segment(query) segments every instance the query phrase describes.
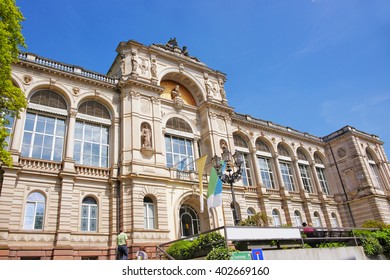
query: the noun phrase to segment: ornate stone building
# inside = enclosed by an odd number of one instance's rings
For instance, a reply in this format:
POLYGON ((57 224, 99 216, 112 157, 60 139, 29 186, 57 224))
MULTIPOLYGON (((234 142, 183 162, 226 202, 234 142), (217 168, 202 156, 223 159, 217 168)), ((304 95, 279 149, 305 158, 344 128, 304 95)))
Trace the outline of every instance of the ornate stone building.
MULTIPOLYGON (((224 88, 225 74, 211 69, 177 45, 174 38, 166 44, 145 46, 135 41, 119 43, 116 57, 107 75, 97 73, 28 53, 20 54, 20 61, 13 66, 12 76, 14 84, 22 89, 28 101, 28 107, 17 120, 11 120, 9 129, 12 133, 8 141, 13 160, 13 168, 1 166, 0 181, 0 259, 91 259, 115 259, 115 237, 120 226, 129 234, 130 247, 133 251, 146 244, 150 253, 154 245, 225 225, 233 225, 232 200, 229 185, 223 187, 223 205, 207 211, 206 192, 201 195, 206 206, 204 213, 200 211, 199 176, 193 161, 205 154, 209 155, 205 172, 210 172, 212 155, 221 154, 223 145, 242 154, 244 160, 242 179, 234 185, 239 218, 244 219, 256 212, 262 212, 271 218, 267 226, 300 226, 305 221, 319 227, 359 226, 366 220, 373 219, 390 223, 390 176, 389 163, 379 138, 347 126, 325 137, 315 136, 236 112, 229 105, 224 88)), ((204 176, 203 181, 207 185, 208 177, 204 176)))

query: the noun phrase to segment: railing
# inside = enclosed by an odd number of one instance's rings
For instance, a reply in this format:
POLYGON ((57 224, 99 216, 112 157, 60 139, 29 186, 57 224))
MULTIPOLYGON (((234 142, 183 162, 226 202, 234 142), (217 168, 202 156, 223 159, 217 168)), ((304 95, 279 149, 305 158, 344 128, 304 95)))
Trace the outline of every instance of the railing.
POLYGON ((306 244, 313 248, 315 248, 317 244, 341 242, 345 243, 345 246, 360 246, 360 238, 354 234, 354 230, 369 230, 374 231, 379 229, 371 228, 315 228, 316 235, 309 237, 303 233, 304 228, 300 227, 293 228, 275 227, 252 227, 248 226, 242 227, 238 226, 234 227, 229 227, 223 226, 218 228, 183 238, 164 243, 156 246, 156 259, 165 259, 173 260, 174 258, 167 253, 166 250, 170 246, 175 243, 182 240, 191 240, 195 239, 202 234, 206 234, 215 231, 222 231, 227 246, 232 246, 232 241, 239 250, 249 251, 252 248, 256 248, 260 246, 263 250, 271 250, 285 248, 304 248, 306 244), (258 230, 259 234, 256 234, 258 230))
POLYGON ((77 174, 82 175, 84 175, 96 177, 108 178, 110 175, 110 169, 108 168, 100 168, 96 167, 84 166, 76 165, 75 167, 77 174))
POLYGON ((280 195, 280 191, 277 189, 268 189, 267 187, 266 192, 267 194, 274 195, 280 195))
POLYGON ((47 67, 51 68, 81 76, 95 80, 115 85, 118 81, 115 79, 101 74, 86 70, 80 67, 75 66, 63 63, 48 59, 37 56, 33 54, 27 53, 20 53, 18 56, 19 60, 29 61, 47 67))
MULTIPOLYGON (((184 171, 172 169, 171 172, 173 172, 172 175, 175 179, 189 181, 199 181, 199 173, 195 171, 184 171)), ((207 183, 208 182, 208 178, 207 174, 203 174, 203 182, 207 183)))
POLYGON ((56 171, 60 171, 62 168, 62 163, 42 160, 30 158, 20 158, 19 161, 20 165, 21 165, 27 168, 38 170, 51 171, 49 172, 56 171))

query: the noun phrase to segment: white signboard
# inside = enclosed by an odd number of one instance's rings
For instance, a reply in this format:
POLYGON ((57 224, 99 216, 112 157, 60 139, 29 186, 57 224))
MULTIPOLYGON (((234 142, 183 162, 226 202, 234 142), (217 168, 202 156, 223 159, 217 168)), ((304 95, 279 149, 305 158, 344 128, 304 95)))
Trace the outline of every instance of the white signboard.
POLYGON ((301 234, 299 228, 270 228, 248 227, 226 227, 226 240, 261 240, 284 239, 301 239, 301 234))

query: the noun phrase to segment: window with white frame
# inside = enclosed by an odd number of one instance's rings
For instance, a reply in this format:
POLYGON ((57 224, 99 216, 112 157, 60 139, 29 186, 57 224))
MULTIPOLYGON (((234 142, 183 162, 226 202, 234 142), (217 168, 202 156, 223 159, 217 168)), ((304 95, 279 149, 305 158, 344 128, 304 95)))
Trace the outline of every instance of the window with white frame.
POLYGON ((5 143, 7 144, 7 148, 5 149, 9 150, 10 141, 11 141, 12 130, 14 122, 14 118, 13 117, 9 115, 5 115, 3 120, 5 129, 8 134, 8 135, 5 139, 5 143))
POLYGON ((245 186, 252 186, 252 179, 250 162, 249 158, 249 154, 245 153, 241 153, 243 161, 241 168, 242 168, 242 172, 241 177, 242 175, 242 181, 245 186))
POLYGON ((182 238, 183 237, 189 236, 200 233, 200 225, 198 215, 194 209, 190 206, 186 205, 182 205, 180 208, 180 213, 179 211, 180 218, 180 222, 182 238))
POLYGON ((330 195, 330 191, 328 185, 325 175, 325 167, 323 162, 321 158, 315 153, 314 155, 315 167, 317 175, 321 188, 322 192, 327 195, 330 195))
POLYGON ((171 135, 165 135, 165 143, 166 153, 167 167, 174 167, 180 170, 194 170, 194 163, 193 144, 193 140, 171 135))
POLYGON ((302 225, 302 220, 300 212, 297 210, 295 210, 294 213, 294 219, 295 227, 301 227, 302 225))
POLYGON ((269 148, 266 143, 264 143, 261 139, 257 139, 255 145, 256 145, 258 164, 259 164, 261 180, 262 184, 268 189, 275 189, 274 175, 272 169, 272 163, 271 161, 272 155, 269 148))
POLYGON ((255 210, 252 208, 248 208, 247 211, 247 215, 249 219, 250 217, 255 215, 255 210))
POLYGON ((86 101, 79 106, 75 128, 74 143, 74 158, 77 164, 98 167, 109 167, 109 128, 111 124, 110 115, 106 107, 100 103, 95 101, 86 101))
POLYGON ((280 168, 283 181, 285 186, 288 190, 289 191, 295 191, 295 188, 293 176, 291 166, 291 164, 287 162, 280 162, 280 168))
POLYGON ((82 202, 81 209, 81 231, 95 232, 97 231, 98 219, 98 208, 97 203, 95 199, 91 197, 85 197, 82 202))
POLYGON ((366 151, 367 156, 372 176, 371 174, 371 176, 374 186, 375 187, 381 189, 382 187, 382 185, 379 173, 379 169, 371 153, 367 150, 366 151))
POLYGON ((316 170, 317 174, 321 187, 323 193, 327 195, 331 195, 330 194, 329 188, 325 177, 324 171, 324 168, 318 167, 316 167, 316 170))
POLYGON ((179 170, 195 170, 194 155, 193 132, 189 124, 184 120, 176 117, 172 117, 167 121, 166 126, 165 142, 166 160, 167 167, 172 168, 176 168, 179 170))
POLYGON ((44 225, 45 205, 45 198, 41 193, 37 192, 33 192, 28 195, 25 208, 24 225, 23 229, 32 230, 42 230, 44 225))
POLYGON ((233 134, 234 144, 237 149, 238 147, 237 151, 242 155, 243 162, 241 167, 242 172, 241 177, 242 175, 242 179, 243 185, 247 186, 251 186, 253 185, 251 169, 251 163, 249 155, 249 149, 247 143, 241 136, 237 134, 233 134))
POLYGON ((331 214, 331 223, 333 228, 337 228, 341 226, 339 224, 338 221, 337 216, 333 211, 331 214))
POLYGON ((322 224, 320 216, 318 212, 316 210, 313 215, 314 219, 313 218, 314 227, 322 227, 322 224))
POLYGON ((281 226, 280 215, 279 216, 279 211, 275 209, 272 210, 273 225, 276 227, 277 227, 281 226))
POLYGON ((279 156, 279 166, 281 173, 284 186, 289 191, 296 191, 295 186, 293 172, 291 164, 291 158, 289 153, 285 147, 281 144, 279 144, 277 148, 277 149, 279 156))
POLYGON ((302 181, 305 191, 309 193, 313 193, 314 192, 312 184, 310 175, 309 166, 302 164, 298 164, 302 181))
POLYGON ((63 148, 65 132, 65 126, 67 114, 67 106, 63 97, 54 91, 48 90, 40 90, 35 92, 30 99, 26 116, 22 145, 21 156, 53 161, 62 161, 63 153, 63 148))
POLYGON ((275 189, 274 177, 271 166, 270 158, 258 157, 258 161, 260 169, 261 180, 264 186, 268 189, 275 189))
POLYGON ((154 205, 153 200, 149 197, 144 197, 143 203, 144 211, 144 228, 147 229, 154 229, 155 227, 155 216, 154 205))
POLYGON ((298 160, 298 165, 301 177, 301 178, 305 191, 309 193, 313 193, 314 192, 312 182, 309 166, 309 163, 306 155, 302 148, 298 148, 297 152, 298 160))

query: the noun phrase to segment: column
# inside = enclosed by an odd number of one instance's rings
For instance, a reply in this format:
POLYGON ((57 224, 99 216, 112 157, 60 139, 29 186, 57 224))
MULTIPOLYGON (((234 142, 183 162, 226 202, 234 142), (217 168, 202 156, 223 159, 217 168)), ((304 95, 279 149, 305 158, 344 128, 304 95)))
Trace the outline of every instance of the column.
POLYGON ((74 148, 74 141, 75 129, 76 123, 77 109, 72 108, 70 111, 68 121, 68 125, 66 141, 65 145, 65 154, 64 165, 63 169, 66 170, 70 171, 74 171, 74 164, 75 162, 73 158, 74 148))

